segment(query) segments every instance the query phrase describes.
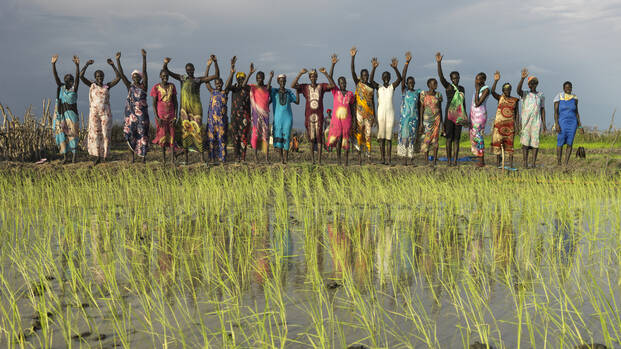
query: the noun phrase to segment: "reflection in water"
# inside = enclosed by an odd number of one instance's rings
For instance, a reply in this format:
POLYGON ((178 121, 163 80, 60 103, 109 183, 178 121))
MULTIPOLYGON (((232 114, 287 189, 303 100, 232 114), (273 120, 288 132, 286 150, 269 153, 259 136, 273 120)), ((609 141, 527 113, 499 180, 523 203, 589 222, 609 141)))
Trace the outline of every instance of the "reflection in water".
POLYGON ((554 234, 553 239, 554 245, 553 250, 556 255, 556 259, 559 266, 558 270, 561 283, 564 283, 567 279, 574 260, 576 249, 576 239, 574 231, 576 229, 573 227, 574 221, 573 217, 560 217, 560 215, 553 219, 554 234))
POLYGON ((492 266, 492 272, 495 272, 496 268, 505 273, 510 272, 511 271, 510 267, 514 266, 515 260, 516 238, 516 233, 513 227, 513 221, 510 211, 506 214, 502 215, 496 220, 492 222, 493 261, 492 266))

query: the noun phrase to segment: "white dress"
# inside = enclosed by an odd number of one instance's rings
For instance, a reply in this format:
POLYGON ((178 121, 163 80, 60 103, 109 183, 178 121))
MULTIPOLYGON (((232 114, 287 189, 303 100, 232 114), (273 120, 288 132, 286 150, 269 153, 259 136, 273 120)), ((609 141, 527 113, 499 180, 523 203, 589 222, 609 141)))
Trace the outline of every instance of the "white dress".
POLYGON ((395 117, 394 114, 393 98, 394 90, 393 84, 391 84, 387 87, 381 85, 378 90, 378 109, 377 113, 378 127, 378 139, 384 139, 391 140, 395 117))

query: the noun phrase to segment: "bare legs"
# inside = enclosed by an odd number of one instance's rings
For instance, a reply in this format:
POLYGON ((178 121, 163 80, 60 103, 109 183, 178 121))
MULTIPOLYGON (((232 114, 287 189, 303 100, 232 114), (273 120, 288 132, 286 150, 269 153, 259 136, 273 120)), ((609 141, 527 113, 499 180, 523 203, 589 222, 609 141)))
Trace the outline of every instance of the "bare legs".
MULTIPOLYGON (((563 146, 557 146, 557 161, 558 167, 562 165, 563 146)), ((572 145, 567 145, 566 148, 565 163, 563 165, 568 166, 569 159, 571 155, 573 149, 572 145)))
POLYGON ((523 164, 524 168, 535 168, 536 166, 536 162, 539 148, 536 148, 528 146, 522 146, 523 158, 523 164), (532 165, 529 165, 528 159, 530 150, 533 150, 533 158, 532 165))

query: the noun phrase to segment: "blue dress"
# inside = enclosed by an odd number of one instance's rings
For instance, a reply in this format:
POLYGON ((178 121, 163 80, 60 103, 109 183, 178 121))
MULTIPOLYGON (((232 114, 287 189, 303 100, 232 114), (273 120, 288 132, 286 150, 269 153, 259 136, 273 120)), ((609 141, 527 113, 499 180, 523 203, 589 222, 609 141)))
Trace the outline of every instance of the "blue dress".
POLYGON ((60 89, 56 103, 55 117, 53 121, 53 127, 55 135, 55 140, 60 149, 60 154, 65 154, 69 151, 75 154, 78 141, 78 119, 76 103, 77 103, 77 93, 72 89, 68 91, 63 85, 60 89))
POLYGON ((406 90, 402 97, 401 110, 400 128, 398 140, 397 155, 400 156, 412 158, 414 155, 414 146, 416 142, 417 131, 419 119, 418 110, 419 98, 421 90, 417 89, 415 90, 406 90))
POLYGON ((578 124, 577 115, 577 98, 576 96, 563 93, 559 93, 553 102, 559 102, 559 120, 558 122, 561 130, 558 134, 557 139, 557 146, 560 147, 566 144, 572 147, 578 124))
POLYGON ((283 149, 288 151, 290 146, 290 138, 292 126, 292 116, 291 103, 297 100, 291 89, 287 89, 281 101, 279 90, 279 88, 272 88, 270 93, 272 102, 272 109, 274 114, 273 131, 273 147, 283 149))

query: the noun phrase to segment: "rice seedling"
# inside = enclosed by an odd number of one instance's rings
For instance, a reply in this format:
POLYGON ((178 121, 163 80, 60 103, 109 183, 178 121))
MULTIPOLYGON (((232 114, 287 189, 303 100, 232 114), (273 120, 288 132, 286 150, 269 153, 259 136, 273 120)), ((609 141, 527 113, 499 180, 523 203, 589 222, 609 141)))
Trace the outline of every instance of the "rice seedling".
POLYGON ((39 171, 34 169, 4 170, 0 173, 0 338, 0 346, 11 348, 49 347, 202 348, 288 347, 343 348, 359 345, 374 348, 468 348, 472 346, 501 348, 568 348, 599 343, 611 349, 621 345, 621 216, 620 178, 596 173, 481 172, 475 173, 365 168, 312 167, 296 164, 288 168, 277 167, 199 170, 149 167, 39 171))

